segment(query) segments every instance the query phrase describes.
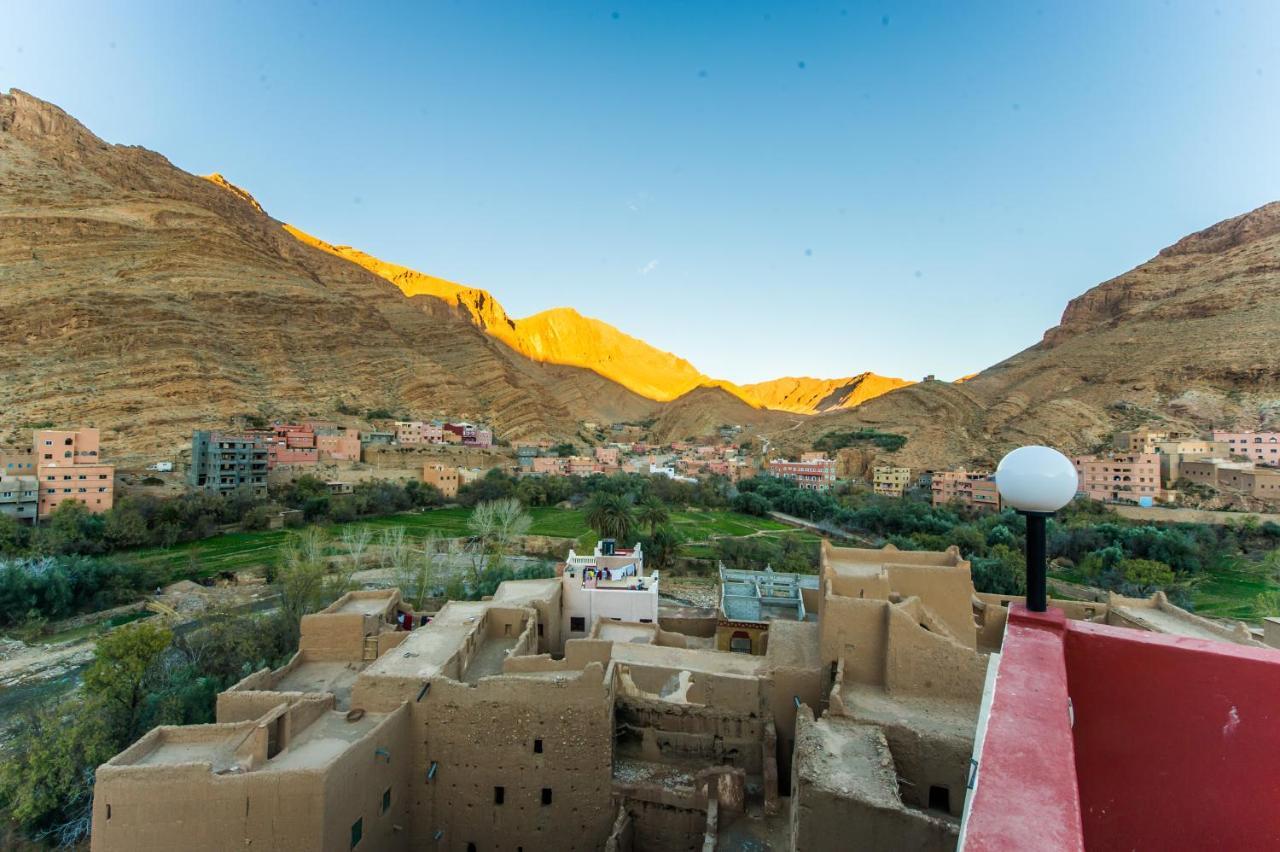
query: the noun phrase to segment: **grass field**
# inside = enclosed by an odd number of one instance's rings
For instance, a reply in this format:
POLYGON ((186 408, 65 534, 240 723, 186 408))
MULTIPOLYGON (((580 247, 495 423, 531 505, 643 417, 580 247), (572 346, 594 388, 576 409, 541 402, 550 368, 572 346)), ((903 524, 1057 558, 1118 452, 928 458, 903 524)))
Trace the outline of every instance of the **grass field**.
POLYGON ((1206 615, 1254 620, 1271 613, 1259 611, 1257 601, 1259 595, 1266 592, 1280 592, 1280 584, 1261 563, 1240 559, 1233 559, 1227 564, 1217 566, 1215 570, 1209 573, 1193 588, 1192 597, 1197 612, 1206 615))
MULTIPOLYGON (((162 567, 174 578, 207 576, 223 571, 259 571, 276 560, 281 546, 290 534, 284 531, 230 533, 165 549, 159 548, 138 551, 126 556, 146 564, 162 567)), ((817 538, 767 518, 760 518, 719 510, 685 510, 671 513, 670 523, 688 544, 686 555, 709 557, 712 550, 704 543, 717 536, 776 535, 796 535, 817 538)), ((384 528, 403 527, 409 537, 421 537, 432 533, 448 537, 467 536, 468 509, 455 507, 386 516, 343 525, 330 525, 324 528, 336 539, 346 527, 368 527, 376 533, 384 528)), ((579 550, 592 548, 595 538, 580 510, 541 507, 528 510, 533 519, 529 534, 575 539, 579 550)))

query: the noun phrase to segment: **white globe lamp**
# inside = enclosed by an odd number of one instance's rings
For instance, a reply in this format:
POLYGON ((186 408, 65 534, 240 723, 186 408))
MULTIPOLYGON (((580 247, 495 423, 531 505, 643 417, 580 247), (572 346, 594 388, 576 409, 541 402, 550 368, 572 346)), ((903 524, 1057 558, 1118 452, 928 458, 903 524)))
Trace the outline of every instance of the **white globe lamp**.
POLYGON ((1074 464, 1062 453, 1046 446, 1024 446, 1012 451, 1000 461, 995 474, 995 480, 1002 502, 1025 516, 1027 529, 1026 563, 1027 577, 1027 609, 1033 612, 1045 612, 1047 605, 1046 519, 1071 501, 1078 490, 1078 477, 1074 464))

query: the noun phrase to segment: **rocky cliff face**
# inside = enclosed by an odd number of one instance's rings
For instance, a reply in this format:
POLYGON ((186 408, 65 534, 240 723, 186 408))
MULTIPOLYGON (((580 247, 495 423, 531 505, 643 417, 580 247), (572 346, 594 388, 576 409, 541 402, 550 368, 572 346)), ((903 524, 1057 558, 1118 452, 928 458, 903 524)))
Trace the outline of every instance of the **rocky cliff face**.
POLYGON ((966 462, 992 463, 1015 445, 1037 441, 1071 451, 1093 449, 1107 441, 1113 431, 1155 421, 1190 429, 1225 423, 1257 428, 1280 420, 1280 203, 1272 203, 1184 238, 1139 267, 1088 291, 1068 304, 1060 324, 1046 333, 1042 342, 958 384, 922 383, 874 399, 850 413, 816 417, 795 432, 794 441, 811 440, 827 431, 870 425, 911 436, 899 459, 920 469, 966 462))
POLYGON ((295 239, 244 193, 224 182, 187 175, 153 151, 106 144, 57 107, 16 90, 0 97, 0 395, 0 442, 41 420, 99 425, 115 456, 170 449, 199 426, 220 426, 239 413, 281 416, 331 415, 338 404, 486 419, 505 437, 574 435, 577 420, 601 416, 592 400, 605 399, 604 407, 634 412, 650 410, 653 405, 587 371, 528 364, 454 312, 428 310, 379 275, 295 239))
POLYGON ((761 405, 773 409, 803 414, 823 413, 856 407, 871 399, 911 383, 902 379, 880 376, 870 372, 851 377, 832 379, 819 379, 807 377, 786 377, 765 382, 743 385, 742 390, 761 405))

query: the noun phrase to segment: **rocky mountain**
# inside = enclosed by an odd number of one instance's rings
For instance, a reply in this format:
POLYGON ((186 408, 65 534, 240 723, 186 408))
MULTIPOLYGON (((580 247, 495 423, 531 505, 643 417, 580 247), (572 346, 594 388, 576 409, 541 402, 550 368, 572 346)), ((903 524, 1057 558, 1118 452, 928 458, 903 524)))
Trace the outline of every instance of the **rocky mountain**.
POLYGON ((867 372, 856 376, 836 379, 821 379, 806 377, 786 377, 764 382, 742 385, 742 390, 761 405, 773 409, 803 414, 823 413, 856 407, 873 398, 912 383, 902 379, 881 376, 867 372))
POLYGON ((0 443, 41 421, 97 424, 116 456, 173 449, 195 427, 224 425, 235 414, 278 416, 332 415, 337 407, 382 408, 485 419, 506 437, 573 435, 580 419, 645 416, 655 404, 585 369, 529 362, 432 297, 410 298, 382 276, 295 239, 246 194, 218 178, 207 180, 183 172, 154 151, 105 143, 58 107, 16 90, 0 96, 0 396, 0 443))
MULTIPOLYGON (((702 374, 691 362, 655 347, 604 322, 567 307, 552 308, 524 318, 512 318, 494 296, 486 290, 462 285, 377 258, 350 246, 331 244, 286 224, 286 229, 302 242, 348 260, 397 285, 408 296, 431 296, 453 306, 480 328, 515 351, 536 362, 587 368, 643 397, 663 402, 677 399, 700 387, 718 387, 750 406, 806 414, 852 407, 908 383, 903 380, 867 373, 840 379, 787 378, 742 386, 702 374)), ((251 200, 251 196, 214 174, 209 179, 251 200)))
POLYGON ((1041 342, 959 383, 926 382, 897 390, 849 411, 810 419, 786 438, 800 446, 826 433, 870 426, 908 435, 908 445, 893 457, 918 469, 964 463, 991 464, 1010 448, 1028 442, 1044 443, 1071 451, 1092 450, 1106 443, 1115 430, 1157 421, 1192 430, 1226 423, 1252 428, 1280 424, 1280 203, 1271 203, 1186 237, 1143 264, 1084 293, 1069 303, 1059 325, 1047 331, 1041 342))

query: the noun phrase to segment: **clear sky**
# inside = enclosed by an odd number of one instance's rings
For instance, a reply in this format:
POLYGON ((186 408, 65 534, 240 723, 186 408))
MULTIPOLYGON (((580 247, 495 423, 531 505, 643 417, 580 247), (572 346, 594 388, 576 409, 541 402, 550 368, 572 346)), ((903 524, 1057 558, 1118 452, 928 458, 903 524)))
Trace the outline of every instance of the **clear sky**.
POLYGON ((273 216, 317 235, 430 273, 491 290, 515 317, 566 304, 688 358, 710 375, 744 382, 789 375, 837 376, 859 372, 951 378, 981 369, 1037 341, 1071 297, 1147 259, 1184 234, 1280 197, 1280 2, 808 3, 531 2, 349 3, 70 3, 6 0, 0 18, 0 89, 18 87, 62 106, 108 141, 145 145, 195 174, 218 170, 253 193, 273 216))

